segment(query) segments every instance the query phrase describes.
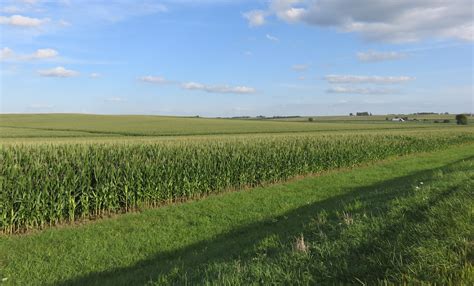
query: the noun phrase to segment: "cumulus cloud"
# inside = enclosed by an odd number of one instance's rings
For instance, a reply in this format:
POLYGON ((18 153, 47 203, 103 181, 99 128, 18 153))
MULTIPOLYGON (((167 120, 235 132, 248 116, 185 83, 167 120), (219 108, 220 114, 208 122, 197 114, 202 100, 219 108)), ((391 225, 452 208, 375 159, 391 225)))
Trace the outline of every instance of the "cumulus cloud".
POLYGON ((266 38, 271 41, 275 41, 275 42, 280 40, 276 37, 272 35, 268 34, 266 34, 266 38))
POLYGON ((306 0, 271 0, 267 11, 280 19, 289 23, 299 22, 322 27, 334 27, 343 32, 355 32, 370 40, 393 42, 406 42, 415 41, 425 38, 453 38, 470 41, 474 41, 474 18, 472 6, 472 0, 401 0, 385 1, 363 0, 354 1, 340 0, 320 0, 316 1, 306 0))
POLYGON ((297 72, 303 72, 308 70, 309 69, 309 65, 305 64, 296 64, 292 66, 291 69, 297 72))
POLYGON ((271 0, 270 3, 270 10, 274 13, 280 18, 288 22, 297 22, 304 18, 307 13, 307 9, 302 6, 298 7, 294 5, 301 5, 303 1, 299 0, 271 0))
POLYGON ((334 83, 339 84, 343 83, 358 84, 368 83, 375 84, 396 84, 403 83, 414 80, 415 78, 407 76, 371 76, 349 75, 327 75, 323 78, 329 83, 334 83))
POLYGON ((191 90, 199 90, 204 91, 210 93, 223 93, 244 94, 251 94, 256 92, 255 88, 244 86, 240 86, 218 85, 206 85, 201 83, 193 82, 186 82, 188 83, 184 83, 180 86, 184 89, 191 90))
POLYGON ((88 76, 91 78, 100 78, 102 75, 98 73, 92 73, 88 76))
POLYGON ((407 55, 404 53, 392 51, 386 52, 370 51, 366 51, 368 52, 361 52, 357 53, 357 57, 359 61, 366 62, 376 62, 394 60, 399 60, 405 58, 407 55))
POLYGON ((197 90, 204 91, 210 93, 223 93, 244 94, 249 94, 257 92, 254 88, 245 86, 216 85, 208 85, 196 82, 186 82, 170 81, 160 76, 152 76, 150 75, 148 76, 139 77, 138 79, 143 82, 157 84, 167 84, 180 85, 182 89, 189 90, 197 90))
POLYGON ((248 20, 248 22, 249 26, 254 27, 260 26, 265 24, 265 20, 266 12, 261 10, 253 10, 243 14, 243 17, 248 20))
POLYGON ((15 53, 12 49, 6 47, 0 50, 0 60, 17 61, 23 61, 38 60, 51 59, 56 57, 60 54, 55 50, 50 48, 39 49, 34 52, 35 53, 29 54, 19 54, 15 53))
POLYGON ((38 27, 45 23, 49 21, 50 20, 46 18, 44 19, 35 18, 19 15, 13 15, 11 16, 0 16, 0 24, 13 26, 18 27, 30 28, 34 27, 38 27))
POLYGON ((45 77, 57 77, 64 78, 78 76, 79 74, 78 72, 73 70, 69 70, 61 66, 56 67, 51 69, 43 70, 38 71, 39 75, 45 77))
POLYGON ((46 59, 53 58, 57 56, 58 56, 58 52, 56 50, 48 48, 44 49, 39 49, 33 54, 29 56, 33 59, 46 59))
POLYGON ((156 84, 165 84, 170 82, 163 77, 159 76, 154 76, 148 75, 150 76, 144 76, 139 78, 139 80, 144 82, 156 84))
POLYGON ((332 86, 334 87, 330 87, 327 91, 328 93, 347 94, 355 94, 372 95, 394 94, 396 91, 391 89, 369 88, 364 87, 344 86, 332 86))

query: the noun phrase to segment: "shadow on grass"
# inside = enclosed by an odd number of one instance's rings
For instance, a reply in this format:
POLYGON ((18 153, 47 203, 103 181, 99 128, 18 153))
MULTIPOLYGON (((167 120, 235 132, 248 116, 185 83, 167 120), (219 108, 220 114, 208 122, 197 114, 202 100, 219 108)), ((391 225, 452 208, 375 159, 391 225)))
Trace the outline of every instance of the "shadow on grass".
MULTIPOLYGON (((282 242, 294 241, 295 237, 305 232, 305 226, 312 222, 320 211, 325 211, 328 215, 328 219, 334 222, 348 204, 358 201, 364 205, 363 212, 371 213, 376 216, 383 216, 390 207, 390 203, 396 198, 402 198, 414 192, 412 187, 422 181, 430 181, 439 170, 446 174, 454 171, 453 166, 462 161, 474 159, 474 156, 438 168, 416 172, 410 175, 389 180, 372 185, 352 189, 341 195, 335 196, 291 211, 280 216, 246 225, 227 233, 221 234, 212 239, 193 244, 178 250, 152 254, 149 258, 129 267, 119 268, 104 272, 90 274, 86 276, 62 282, 58 285, 141 285, 178 270, 178 275, 186 274, 191 280, 200 278, 203 264, 229 262, 237 259, 244 261, 249 261, 255 253, 254 248, 264 238, 277 235, 282 242)), ((379 248, 377 241, 395 235, 397 230, 403 229, 405 225, 413 222, 422 223, 426 218, 419 214, 422 209, 429 208, 454 190, 449 190, 431 198, 420 209, 410 210, 399 221, 380 230, 367 242, 349 251, 344 258, 354 261, 362 252, 366 255, 379 253, 384 250, 379 248)), ((382 278, 388 266, 382 263, 376 268, 358 269, 360 275, 368 275, 372 278, 382 278)), ((353 273, 346 273, 345 281, 351 281, 353 273)), ((381 254, 387 256, 382 258, 388 258, 388 254, 381 254)))

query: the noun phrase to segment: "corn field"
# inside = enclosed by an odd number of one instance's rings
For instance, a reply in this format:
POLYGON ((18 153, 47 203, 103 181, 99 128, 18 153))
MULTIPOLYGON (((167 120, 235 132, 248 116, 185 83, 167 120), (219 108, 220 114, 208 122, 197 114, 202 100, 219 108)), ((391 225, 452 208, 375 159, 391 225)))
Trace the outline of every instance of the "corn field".
POLYGON ((342 167, 348 167, 393 156, 440 149, 452 145, 474 140, 474 135, 470 134, 446 136, 440 135, 366 135, 280 137, 276 138, 223 140, 210 141, 136 144, 75 144, 53 145, 14 145, 1 147, 0 155, 0 231, 11 233, 115 213, 130 211, 141 207, 154 206, 188 198, 194 198, 231 189, 237 189, 285 180, 292 177, 342 167))

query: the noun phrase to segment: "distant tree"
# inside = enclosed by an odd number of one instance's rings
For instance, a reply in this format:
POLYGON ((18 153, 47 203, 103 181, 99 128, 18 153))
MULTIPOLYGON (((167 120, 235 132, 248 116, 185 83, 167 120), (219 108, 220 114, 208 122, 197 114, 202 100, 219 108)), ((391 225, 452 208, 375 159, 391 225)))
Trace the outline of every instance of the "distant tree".
POLYGON ((359 116, 369 116, 369 112, 357 112, 356 115, 359 116))
POLYGON ((309 117, 308 120, 309 122, 313 122, 315 120, 311 117, 309 117))
POLYGON ((388 121, 390 120, 389 117, 386 117, 385 120, 388 121))
POLYGON ((466 115, 464 114, 457 114, 455 118, 458 125, 467 125, 468 123, 468 119, 466 115))
POLYGON ((445 119, 444 121, 443 119, 443 123, 450 123, 450 120, 449 119, 445 119))
POLYGON ((354 114, 352 113, 350 113, 349 116, 354 116, 354 114))

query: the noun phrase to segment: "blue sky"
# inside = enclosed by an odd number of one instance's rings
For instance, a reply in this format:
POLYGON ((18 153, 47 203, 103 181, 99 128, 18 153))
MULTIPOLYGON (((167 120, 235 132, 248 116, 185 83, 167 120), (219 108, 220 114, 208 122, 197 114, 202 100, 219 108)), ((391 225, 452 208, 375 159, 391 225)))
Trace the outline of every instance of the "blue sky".
POLYGON ((220 116, 259 115, 328 115, 370 110, 374 114, 423 112, 472 112, 474 92, 473 44, 474 36, 473 4, 471 0, 363 0, 357 1, 335 0, 272 0, 268 1, 222 0, 193 1, 189 0, 80 0, 0 0, 0 112, 6 113, 74 112, 110 114, 146 114, 220 116))

